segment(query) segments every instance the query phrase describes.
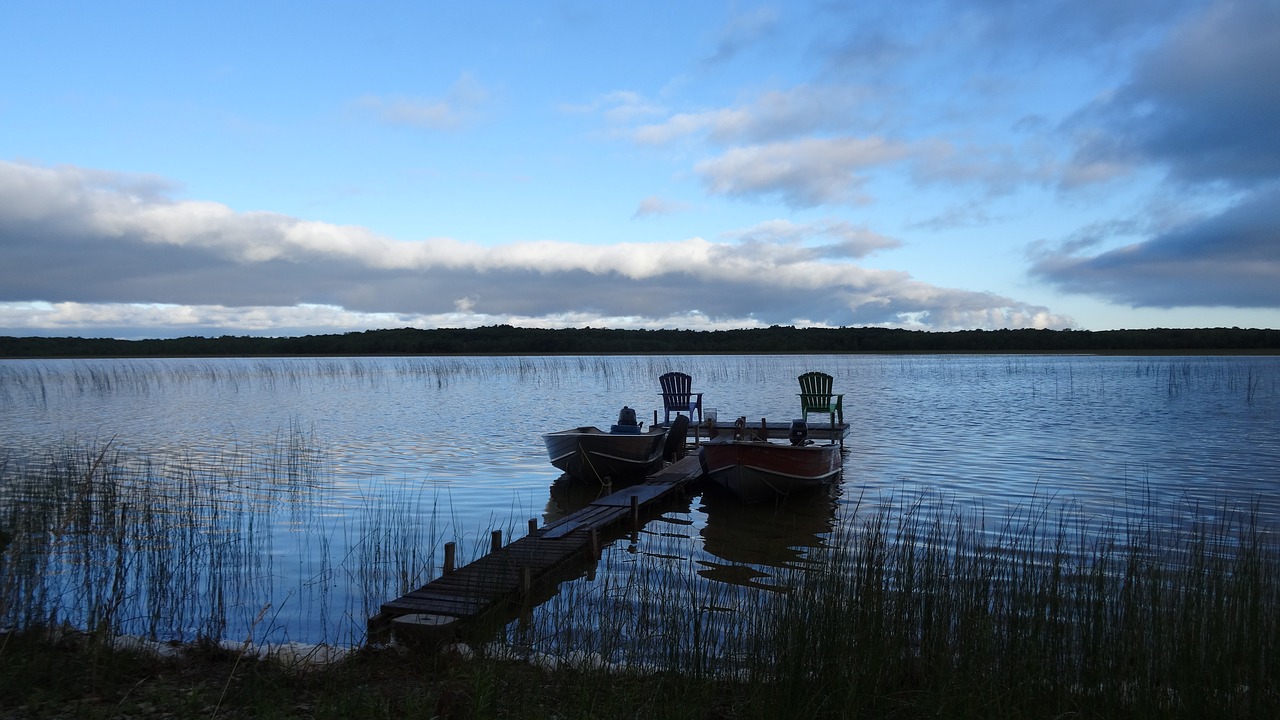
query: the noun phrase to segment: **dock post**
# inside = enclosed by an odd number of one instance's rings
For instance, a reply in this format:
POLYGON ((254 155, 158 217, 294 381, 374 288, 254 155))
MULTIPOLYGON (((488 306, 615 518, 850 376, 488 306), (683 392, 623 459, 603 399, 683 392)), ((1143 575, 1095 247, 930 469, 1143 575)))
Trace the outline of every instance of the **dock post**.
POLYGON ((530 598, 532 582, 530 568, 526 566, 521 568, 521 593, 524 598, 530 598))
POLYGON ((453 572, 455 565, 455 560, 456 546, 454 542, 446 542, 444 548, 444 563, 443 574, 447 574, 453 572))
POLYGON ((529 534, 534 534, 537 530, 537 520, 534 518, 530 518, 528 521, 528 528, 529 534))
POLYGON ((498 552, 502 546, 502 530, 493 530, 491 533, 491 552, 498 552))
POLYGON ((593 560, 600 560, 600 548, 597 528, 591 527, 589 535, 589 543, 590 553, 593 560))
POLYGON ((638 499, 636 495, 631 495, 630 499, 631 517, 633 530, 639 530, 639 516, 638 499))

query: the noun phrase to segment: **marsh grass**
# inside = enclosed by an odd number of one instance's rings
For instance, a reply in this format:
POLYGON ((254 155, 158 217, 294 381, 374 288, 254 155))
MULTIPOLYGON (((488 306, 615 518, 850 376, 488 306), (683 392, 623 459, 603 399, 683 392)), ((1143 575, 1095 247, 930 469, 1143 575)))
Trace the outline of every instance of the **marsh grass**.
POLYGON ((188 358, 9 360, 0 363, 0 407, 46 407, 87 398, 171 396, 195 389, 214 389, 227 394, 308 390, 328 386, 370 390, 406 382, 440 387, 500 377, 552 386, 577 382, 584 374, 600 379, 607 390, 654 386, 653 377, 679 367, 695 372, 701 383, 730 384, 757 381, 776 367, 776 360, 746 356, 704 356, 500 356, 468 357, 446 356, 281 358, 188 358))
POLYGON ((212 455, 163 454, 126 451, 109 442, 93 447, 70 442, 47 448, 43 454, 0 456, 0 524, 8 541, 0 556, 0 629, 68 628, 106 638, 126 635, 156 641, 221 643, 252 636, 259 645, 300 641, 346 646, 361 644, 371 608, 420 584, 432 571, 442 525, 429 497, 386 503, 370 497, 355 518, 337 521, 321 512, 315 496, 330 489, 326 460, 311 433, 291 425, 260 448, 234 447, 212 455))
MULTIPOLYGON (((612 677, 649 678, 638 692, 648 693, 659 679, 680 676, 732 717, 836 717, 868 712, 877 716, 934 714, 957 717, 1057 716, 1073 713, 1197 716, 1267 716, 1280 707, 1280 547, 1251 508, 1223 508, 1209 521, 1195 520, 1200 508, 1186 509, 1187 523, 1128 521, 1126 525, 1092 524, 1067 503, 1045 502, 994 522, 980 513, 924 510, 924 503, 879 507, 839 526, 836 540, 818 551, 816 565, 794 570, 786 593, 694 581, 693 563, 652 555, 636 559, 615 551, 613 558, 630 566, 630 574, 601 573, 602 581, 565 588, 537 617, 513 624, 487 657, 512 659, 596 679, 580 692, 598 693, 612 677)), ((648 695, 633 700, 651 706, 648 695)))
MULTIPOLYGON (((568 581, 548 603, 502 629, 494 639, 461 656, 451 653, 410 661, 389 649, 360 652, 316 676, 267 667, 234 652, 197 694, 208 707, 291 716, 294 692, 302 687, 316 703, 389 715, 402 711, 436 713, 453 703, 471 717, 620 716, 673 717, 846 717, 855 715, 981 717, 1090 715, 1269 716, 1280 706, 1280 546, 1251 507, 1149 508, 1121 524, 1085 517, 1069 502, 1047 501, 995 519, 974 511, 943 511, 937 503, 892 500, 846 512, 831 541, 781 579, 787 592, 705 581, 696 562, 659 542, 665 535, 613 543, 590 580, 568 581), (373 668, 392 673, 380 698, 359 686, 373 668)), ((205 642, 229 627, 224 617, 238 604, 257 616, 251 627, 269 626, 270 610, 249 603, 260 545, 243 544, 228 553, 226 537, 193 534, 176 538, 161 563, 118 551, 143 537, 136 528, 171 530, 139 519, 120 500, 95 506, 96 498, 127 495, 122 485, 105 482, 120 465, 109 446, 42 475, 65 502, 45 515, 43 541, 20 529, 5 556, 5 622, 10 628, 46 628, 55 617, 100 637, 172 624, 192 627, 205 642), (223 602, 196 608, 159 589, 169 582, 223 594, 223 602), (25 580, 15 547, 44 541, 45 563, 29 567, 25 580), (87 523, 101 540, 69 540, 64 536, 87 523), (74 558, 99 568, 93 576, 69 567, 74 558), (87 507, 116 508, 92 521, 87 507), (49 566, 58 580, 36 579, 49 566), (196 566, 213 579, 193 579, 196 566)), ((374 593, 420 582, 414 570, 431 556, 404 514, 371 512, 349 562, 329 571, 329 581, 367 586, 374 593)), ((224 527, 253 535, 250 513, 224 527)), ((96 681, 125 683, 103 667, 96 681)), ((0 650, 5 664, 23 650, 0 650)))
POLYGON ((886 712, 899 702, 927 701, 961 715, 1039 714, 1047 700, 1062 712, 1078 706, 1125 708, 1147 712, 1232 710, 1247 713, 1275 705, 1277 622, 1276 547, 1250 523, 1177 532, 1151 527, 1098 530, 1079 537, 1068 526, 1009 525, 992 539, 974 519, 896 518, 881 514, 866 521, 822 573, 805 580, 776 613, 768 661, 756 669, 780 679, 780 691, 800 703, 812 697, 817 715, 845 705, 871 702, 886 712))

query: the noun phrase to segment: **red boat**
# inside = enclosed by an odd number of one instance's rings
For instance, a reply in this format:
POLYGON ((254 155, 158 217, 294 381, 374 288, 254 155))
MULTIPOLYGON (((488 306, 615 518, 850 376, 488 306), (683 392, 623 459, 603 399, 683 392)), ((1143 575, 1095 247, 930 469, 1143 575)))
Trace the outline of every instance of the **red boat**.
POLYGON ((842 449, 838 443, 815 444, 801 436, 787 444, 765 440, 743 439, 737 433, 709 438, 700 448, 700 460, 706 477, 729 490, 746 502, 756 502, 785 496, 798 489, 814 487, 838 479, 842 469, 842 449))

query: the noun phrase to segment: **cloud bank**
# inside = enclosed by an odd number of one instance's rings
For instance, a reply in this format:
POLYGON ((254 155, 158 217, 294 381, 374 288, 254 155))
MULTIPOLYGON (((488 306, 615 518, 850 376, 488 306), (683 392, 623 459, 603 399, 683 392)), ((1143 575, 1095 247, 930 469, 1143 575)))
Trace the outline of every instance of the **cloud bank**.
POLYGON ((1066 327, 1073 321, 1042 308, 992 294, 929 286, 902 272, 867 269, 851 261, 898 242, 839 220, 803 224, 776 220, 732 233, 715 242, 699 238, 602 246, 543 241, 484 246, 451 238, 396 240, 362 228, 314 222, 272 213, 236 211, 219 203, 173 199, 172 189, 160 180, 81 169, 0 162, 0 333, 21 335, 40 328, 77 335, 84 328, 109 327, 144 336, 249 332, 272 334, 393 326, 460 327, 500 323, 556 327, 751 327, 772 325, 878 325, 946 329, 970 327, 1066 327))

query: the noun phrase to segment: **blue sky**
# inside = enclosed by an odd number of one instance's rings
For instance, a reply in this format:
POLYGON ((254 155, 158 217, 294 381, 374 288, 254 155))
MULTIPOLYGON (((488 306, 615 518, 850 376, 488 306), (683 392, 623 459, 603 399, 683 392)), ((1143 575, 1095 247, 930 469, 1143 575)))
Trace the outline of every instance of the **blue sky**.
POLYGON ((1280 327, 1280 2, 1207 0, 1031 1, 595 3, 62 2, 9 0, 0 6, 0 334, 141 337, 314 334, 387 327, 518 326, 717 329, 777 325, 880 326, 935 330, 998 328, 1280 327))

